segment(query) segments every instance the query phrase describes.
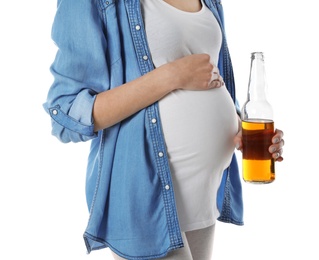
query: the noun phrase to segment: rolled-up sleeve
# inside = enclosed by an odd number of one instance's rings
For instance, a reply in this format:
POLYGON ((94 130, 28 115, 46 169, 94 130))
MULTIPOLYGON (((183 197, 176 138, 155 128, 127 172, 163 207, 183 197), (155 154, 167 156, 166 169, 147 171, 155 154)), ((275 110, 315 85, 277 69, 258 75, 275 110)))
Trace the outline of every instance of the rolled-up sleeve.
POLYGON ((94 124, 92 116, 93 105, 97 94, 108 89, 109 89, 109 75, 106 55, 107 43, 103 29, 103 24, 100 13, 95 1, 81 0, 59 0, 57 9, 52 28, 52 38, 58 49, 50 70, 54 78, 53 82, 48 92, 47 99, 43 106, 47 113, 51 116, 52 128, 52 134, 58 138, 61 142, 81 142, 89 140, 98 136, 94 131, 94 124))

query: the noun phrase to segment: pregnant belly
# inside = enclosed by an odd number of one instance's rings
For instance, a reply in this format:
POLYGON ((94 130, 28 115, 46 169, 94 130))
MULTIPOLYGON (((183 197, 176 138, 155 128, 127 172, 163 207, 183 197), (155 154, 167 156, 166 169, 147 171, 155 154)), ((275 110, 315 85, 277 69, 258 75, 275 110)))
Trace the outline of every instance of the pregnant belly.
POLYGON ((205 91, 190 91, 180 90, 172 92, 159 102, 159 106, 163 130, 170 162, 173 166, 177 165, 179 169, 184 169, 189 167, 195 171, 207 170, 212 169, 212 172, 218 168, 218 170, 223 170, 229 165, 234 149, 233 139, 238 130, 238 121, 235 107, 229 94, 225 87, 205 91))

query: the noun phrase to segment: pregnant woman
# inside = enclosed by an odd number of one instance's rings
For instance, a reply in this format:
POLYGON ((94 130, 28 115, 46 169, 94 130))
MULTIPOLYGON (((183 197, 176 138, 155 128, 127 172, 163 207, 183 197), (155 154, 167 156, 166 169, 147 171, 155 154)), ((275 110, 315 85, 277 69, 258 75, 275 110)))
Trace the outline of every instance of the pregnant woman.
MULTIPOLYGON (((224 32, 222 7, 220 1, 212 0, 109 0, 59 0, 51 35, 59 50, 51 67, 54 80, 44 106, 52 120, 52 132, 62 143, 92 141, 88 160, 86 186, 87 203, 90 215, 84 238, 88 252, 108 247, 112 250, 115 259, 144 259, 211 260, 215 224, 216 220, 242 225, 242 200, 240 180, 234 150, 236 144, 239 150, 241 146, 240 121, 236 107, 235 90, 231 63, 224 32)), ((269 149, 278 162, 282 160, 283 133, 278 129, 273 137, 274 142, 269 149)))

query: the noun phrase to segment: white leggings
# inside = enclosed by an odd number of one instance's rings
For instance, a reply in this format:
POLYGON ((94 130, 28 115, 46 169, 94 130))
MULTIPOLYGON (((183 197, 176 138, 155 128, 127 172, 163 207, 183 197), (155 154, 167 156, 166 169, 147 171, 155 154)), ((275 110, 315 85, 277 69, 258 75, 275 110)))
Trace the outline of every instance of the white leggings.
MULTIPOLYGON (((215 227, 215 225, 212 226, 202 229, 186 232, 182 232, 183 241, 184 243, 184 248, 179 249, 169 252, 167 256, 159 259, 164 260, 211 260, 212 256, 215 227)), ((115 260, 126 260, 113 253, 112 253, 115 260)))

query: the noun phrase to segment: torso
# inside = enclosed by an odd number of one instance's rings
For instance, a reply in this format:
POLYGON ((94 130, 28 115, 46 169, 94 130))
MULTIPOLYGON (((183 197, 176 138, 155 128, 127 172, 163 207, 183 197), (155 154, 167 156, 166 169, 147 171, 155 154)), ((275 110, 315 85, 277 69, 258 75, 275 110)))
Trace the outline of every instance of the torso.
MULTIPOLYGON (((237 116, 233 102, 225 87, 203 91, 192 91, 178 90, 171 93, 159 101, 160 115, 172 173, 181 227, 183 231, 191 230, 205 227, 213 223, 219 214, 216 205, 216 193, 219 186, 223 170, 229 166, 234 149, 233 138, 237 132, 238 128, 237 116), (207 196, 208 190, 211 196, 207 196)), ((208 53, 211 57, 211 62, 217 64, 222 38, 220 28, 214 16, 204 4, 200 6, 200 10, 196 12, 186 12, 161 0, 141 0, 143 9, 146 31, 153 62, 156 67, 187 55, 199 53, 208 53)))

